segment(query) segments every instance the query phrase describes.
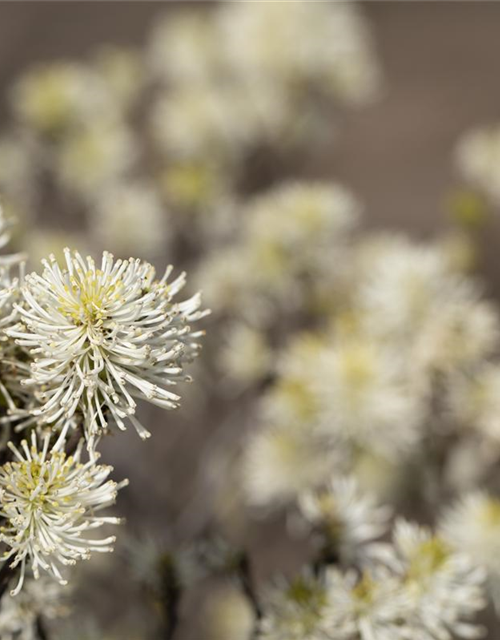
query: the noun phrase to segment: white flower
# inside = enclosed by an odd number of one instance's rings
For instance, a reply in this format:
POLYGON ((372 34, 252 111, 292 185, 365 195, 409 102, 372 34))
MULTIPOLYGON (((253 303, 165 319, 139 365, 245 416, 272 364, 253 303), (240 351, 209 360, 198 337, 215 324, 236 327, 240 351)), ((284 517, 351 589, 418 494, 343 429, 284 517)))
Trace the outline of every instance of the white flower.
POLYGON ((264 601, 265 605, 265 613, 259 624, 258 640, 326 640, 334 637, 332 629, 329 633, 324 622, 324 612, 327 602, 327 593, 325 587, 311 576, 304 574, 288 583, 284 582, 273 589, 269 590, 264 601))
POLYGON ((334 569, 327 571, 328 603, 325 613, 325 620, 331 632, 331 638, 337 640, 408 640, 414 637, 408 634, 410 630, 405 620, 410 609, 410 601, 398 577, 382 566, 378 566, 360 575, 352 570, 344 574, 334 569))
POLYGON ((95 58, 95 70, 103 80, 107 89, 112 95, 121 113, 127 113, 128 109, 144 89, 145 76, 143 68, 142 54, 138 51, 131 48, 110 45, 106 45, 99 49, 95 58))
POLYGON ((305 182, 291 181, 279 185, 256 197, 244 208, 243 217, 246 222, 244 234, 244 238, 255 252, 261 251, 275 254, 277 263, 281 262, 283 271, 289 272, 290 279, 299 270, 307 270, 318 269, 327 254, 329 269, 335 264, 336 249, 343 244, 356 223, 360 214, 361 206, 353 195, 340 184, 323 182, 305 182))
POLYGON ((500 333, 498 315, 492 305, 481 298, 482 292, 476 281, 454 271, 444 247, 412 243, 405 240, 395 238, 367 248, 360 255, 363 272, 354 295, 355 304, 366 332, 396 347, 412 364, 414 378, 421 386, 423 392, 430 392, 431 380, 428 375, 435 371, 448 374, 474 364, 492 353, 497 346, 500 333))
POLYGON ((314 370, 310 372, 312 387, 317 398, 318 412, 315 422, 318 432, 338 442, 344 442, 350 446, 371 450, 389 458, 393 458, 411 450, 419 440, 419 428, 425 414, 425 408, 417 389, 412 385, 400 354, 365 336, 342 338, 323 350, 318 356, 314 370))
POLYGON ((256 329, 242 323, 236 323, 230 330, 226 343, 222 350, 220 358, 222 371, 236 382, 250 384, 266 376, 271 368, 272 356, 272 351, 263 334, 256 329))
POLYGON ((337 261, 343 256, 342 251, 347 244, 360 212, 360 205, 350 192, 337 183, 292 181, 271 189, 255 197, 242 207, 241 215, 244 220, 240 239, 223 251, 219 251, 209 258, 201 272, 202 288, 213 295, 214 302, 237 311, 242 316, 253 319, 272 314, 279 305, 287 310, 302 308, 318 278, 328 278, 330 294, 338 270, 337 261))
POLYGON ((65 136, 59 148, 54 167, 61 184, 67 188, 88 199, 91 203, 100 197, 100 190, 107 187, 119 178, 123 177, 132 166, 136 158, 137 150, 137 143, 134 138, 132 130, 119 121, 104 117, 99 120, 96 116, 91 122, 65 136))
POLYGON ((123 257, 128 257, 134 250, 139 251, 148 256, 158 255, 166 246, 167 215, 152 185, 137 181, 133 182, 121 182, 110 185, 97 199, 92 212, 92 233, 101 246, 105 246, 111 251, 123 257))
POLYGON ((361 103, 370 99, 378 89, 380 75, 366 26, 357 10, 352 5, 302 2, 286 4, 271 2, 223 5, 216 16, 220 42, 237 75, 252 83, 276 85, 284 84, 295 90, 315 85, 323 91, 348 102, 361 103))
POLYGON ((21 564, 19 583, 11 592, 15 596, 22 588, 27 564, 37 579, 41 570, 46 571, 62 584, 67 584, 60 571, 60 565, 66 566, 90 557, 92 551, 111 552, 115 537, 96 539, 87 537, 88 533, 108 523, 118 523, 119 519, 95 515, 98 511, 114 503, 119 485, 108 479, 112 467, 96 464, 94 458, 86 463, 80 462, 81 445, 73 456, 68 456, 62 451, 49 448, 50 436, 45 436, 42 445, 38 447, 36 435, 33 431, 31 448, 24 439, 19 450, 10 442, 9 447, 14 455, 14 460, 0 467, 0 514, 6 521, 0 528, 0 541, 8 547, 1 559, 13 568, 21 564))
POLYGON ((458 143, 456 151, 456 162, 459 170, 465 179, 474 186, 478 188, 496 204, 500 203, 500 129, 497 125, 477 129, 465 134, 458 143))
POLYGON ((299 507, 303 515, 314 527, 325 535, 328 543, 332 546, 332 551, 337 554, 342 562, 350 564, 364 558, 369 548, 364 546, 385 534, 391 513, 390 508, 378 506, 371 496, 361 493, 353 476, 333 479, 327 487, 313 492, 306 492, 299 496, 299 507))
POLYGON ((468 639, 482 637, 482 629, 474 621, 474 617, 485 605, 483 586, 485 575, 483 570, 472 563, 468 556, 454 552, 444 539, 435 535, 427 528, 401 520, 395 526, 392 549, 387 556, 393 555, 393 568, 404 579, 405 589, 411 599, 413 608, 409 621, 412 631, 411 640, 440 640, 454 636, 468 639))
POLYGON ((500 443, 500 368, 498 364, 486 363, 474 370, 469 375, 453 376, 447 388, 449 408, 454 419, 457 423, 475 431, 486 437, 489 443, 500 443))
POLYGON ((475 491, 466 495, 444 511, 440 519, 440 532, 443 538, 455 551, 466 554, 487 572, 489 580, 488 585, 496 606, 500 607, 500 500, 480 491, 475 491))
POLYGON ((202 317, 199 294, 182 302, 172 301, 185 283, 184 273, 168 284, 169 267, 161 280, 155 280, 155 270, 151 265, 134 259, 113 261, 111 254, 105 252, 99 269, 90 256, 85 260, 77 253, 72 254, 65 250, 66 266, 61 268, 53 256, 45 262, 42 276, 34 273, 26 277, 23 292, 25 303, 19 310, 23 323, 8 332, 35 357, 27 384, 33 386, 40 404, 37 414, 43 422, 59 426, 66 425, 62 432, 62 439, 70 418, 81 414, 89 448, 93 447, 95 438, 106 430, 109 418, 113 419, 120 429, 125 429, 124 419, 130 420, 142 437, 148 437, 148 433, 135 417, 136 403, 133 397, 141 397, 166 409, 176 408, 180 397, 168 389, 178 381, 186 378, 182 366, 197 353, 199 332, 190 334, 190 322, 202 317))
POLYGON ((463 279, 451 274, 445 252, 434 246, 413 243, 403 238, 396 238, 383 239, 374 245, 362 246, 363 252, 361 256, 365 273, 355 297, 358 306, 365 313, 367 322, 377 336, 395 339, 401 337, 407 339, 422 332, 422 326, 436 307, 440 309, 443 303, 451 298, 456 299, 458 290, 464 286, 463 279))
POLYGON ((179 87, 174 93, 169 93, 159 99, 152 112, 152 129, 160 148, 165 151, 166 157, 187 160, 213 159, 211 161, 238 161, 258 132, 258 121, 256 117, 254 105, 235 86, 216 87, 197 85, 179 87))
POLYGON ((112 94, 103 78, 85 66, 64 62, 36 67, 21 78, 15 86, 12 97, 15 111, 22 121, 39 133, 53 133, 70 126, 79 126, 90 119, 103 114, 110 116, 115 110, 112 94))
POLYGON ((307 430, 296 429, 286 426, 271 426, 253 435, 248 444, 244 467, 244 483, 249 502, 256 506, 275 506, 295 500, 300 493, 321 485, 331 476, 339 457, 310 434, 307 430))
POLYGON ((214 79, 228 65, 223 65, 223 52, 210 16, 193 11, 189 12, 184 11, 177 14, 168 14, 155 25, 150 42, 148 58, 154 75, 171 83, 180 84, 203 84, 214 79))
POLYGON ((25 581, 23 589, 15 598, 7 592, 2 598, 0 612, 0 637, 4 640, 38 640, 37 622, 39 618, 51 619, 68 614, 67 608, 61 604, 62 595, 60 586, 49 578, 42 576, 38 581, 28 577, 25 581))
POLYGON ((500 323, 497 311, 493 304, 479 298, 479 291, 474 290, 474 283, 469 281, 470 289, 464 287, 456 298, 442 301, 441 306, 437 303, 421 332, 416 334, 414 367, 426 370, 434 370, 446 373, 464 370, 480 363, 493 354, 498 347, 500 335, 500 323))
MULTIPOLYGON (((12 339, 8 337, 7 331, 17 319, 17 312, 15 308, 21 297, 20 289, 24 274, 24 267, 23 256, 19 254, 0 256, 0 399, 6 403, 8 409, 16 410, 18 402, 22 399, 24 404, 28 401, 26 390, 22 388, 21 381, 29 372, 26 355, 21 348, 16 345, 12 339), (13 277, 11 272, 15 266, 19 273, 13 277)), ((10 239, 10 230, 11 222, 6 219, 0 206, 0 248, 4 247, 10 239)))

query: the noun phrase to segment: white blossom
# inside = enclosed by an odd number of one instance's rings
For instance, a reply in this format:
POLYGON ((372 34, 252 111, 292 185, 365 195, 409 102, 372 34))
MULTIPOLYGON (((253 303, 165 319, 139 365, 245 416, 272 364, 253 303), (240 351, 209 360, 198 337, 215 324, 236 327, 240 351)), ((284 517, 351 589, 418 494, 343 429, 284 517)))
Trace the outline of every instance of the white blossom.
POLYGON ((115 110, 115 103, 106 81, 88 67, 68 62, 58 62, 52 64, 40 65, 22 76, 15 86, 12 95, 13 107, 20 120, 37 132, 51 134, 73 126, 77 127, 95 117, 104 114, 111 115, 115 110))
POLYGON ((91 203, 100 197, 100 191, 109 187, 116 180, 124 177, 131 168, 137 156, 137 144, 132 131, 126 124, 116 119, 105 117, 99 118, 95 117, 86 125, 76 129, 64 137, 58 148, 54 166, 58 178, 61 184, 71 191, 85 198, 91 203))
POLYGON ((180 397, 170 390, 171 386, 184 379, 183 364, 197 353, 199 332, 190 334, 190 322, 202 317, 199 294, 181 302, 174 302, 174 298, 186 281, 183 273, 169 284, 168 279, 172 269, 168 268, 161 280, 156 280, 154 267, 135 259, 114 261, 111 254, 104 252, 99 268, 90 256, 85 260, 77 253, 72 254, 65 250, 66 266, 61 268, 53 256, 45 262, 42 276, 35 273, 27 276, 23 290, 24 304, 18 308, 23 322, 8 333, 21 345, 28 349, 35 359, 26 385, 32 386, 40 404, 35 414, 42 421, 62 428, 62 439, 71 419, 77 414, 82 416, 89 449, 93 448, 95 439, 107 429, 108 421, 111 417, 120 429, 125 429, 125 419, 129 419, 143 438, 150 435, 135 417, 136 405, 135 397, 141 397, 166 409, 176 408, 180 397))
POLYGON ((134 181, 115 183, 106 188, 97 200, 92 210, 91 221, 92 234, 100 245, 104 246, 110 251, 126 258, 135 251, 139 251, 149 257, 158 255, 167 245, 167 213, 163 210, 161 202, 153 186, 146 182, 134 181))
POLYGON ((500 443, 500 368, 497 363, 485 363, 478 368, 471 371, 469 375, 458 375, 451 378, 447 390, 447 404, 453 419, 458 425, 479 433, 490 443, 500 443))
POLYGON ((271 370, 272 354, 271 346, 266 343, 265 336, 255 328, 242 323, 236 323, 229 330, 227 340, 221 351, 220 359, 222 371, 233 380, 243 384, 251 384, 263 378, 271 370))
POLYGON ((318 408, 315 426, 320 433, 336 442, 345 442, 348 446, 371 450, 389 458, 394 458, 413 449, 419 440, 419 428, 425 415, 425 406, 419 393, 412 383, 400 354, 369 338, 357 336, 350 338, 341 338, 323 350, 318 356, 314 371, 310 373, 318 408))
POLYGON ((259 431, 250 438, 247 448, 243 470, 245 491, 250 504, 262 507, 282 505, 294 501, 300 493, 318 486, 325 482, 331 475, 339 456, 324 446, 307 431, 286 426, 271 426, 259 431))
POLYGON ((295 91, 316 85, 324 92, 349 103, 363 103, 374 97, 380 85, 380 74, 367 27, 357 9, 353 6, 341 3, 313 3, 301 1, 285 5, 277 2, 247 3, 223 5, 216 16, 221 44, 236 73, 251 82, 261 85, 289 85, 295 91))
POLYGON ((0 467, 0 514, 6 521, 0 528, 0 541, 8 547, 2 557, 2 562, 8 562, 11 568, 20 567, 20 575, 18 583, 11 593, 15 595, 22 589, 27 565, 32 569, 34 577, 38 578, 42 569, 64 585, 67 581, 60 572, 61 566, 73 565, 76 561, 90 557, 91 552, 111 552, 115 536, 100 538, 88 537, 88 533, 107 524, 115 524, 119 522, 118 518, 101 516, 96 513, 115 502, 117 491, 121 486, 108 479, 112 467, 96 464, 94 458, 85 463, 80 461, 82 446, 78 447, 75 454, 70 456, 54 448, 50 449, 50 436, 45 436, 40 446, 33 431, 30 447, 26 439, 22 441, 20 449, 9 443, 14 459, 0 467))
POLYGON ((227 71, 227 64, 223 65, 223 54, 210 15, 201 14, 193 11, 189 12, 184 12, 172 15, 170 13, 158 22, 154 27, 149 46, 148 57, 153 75, 161 80, 181 85, 194 83, 201 84, 213 81, 223 70, 227 71))
POLYGON ((407 620, 411 606, 411 602, 398 577, 382 566, 378 566, 366 571, 360 575, 354 570, 349 570, 345 574, 333 568, 327 572, 328 604, 325 614, 325 621, 331 631, 331 638, 338 640, 408 640, 412 638, 407 620))
POLYGON ((434 534, 427 528, 400 519, 395 525, 393 544, 388 556, 395 572, 401 576, 404 581, 405 589, 412 601, 412 610, 409 620, 412 640, 440 640, 453 637, 470 639, 481 637, 484 632, 474 619, 476 615, 486 604, 483 587, 485 575, 484 570, 473 563, 467 555, 455 552, 443 538, 434 534))
POLYGON ((334 637, 333 630, 328 631, 324 619, 324 612, 327 602, 327 593, 323 584, 308 574, 304 573, 289 582, 284 581, 278 582, 274 588, 268 590, 265 600, 265 613, 259 624, 258 635, 259 640, 326 640, 334 637))
POLYGON ((55 582, 47 577, 43 576, 38 580, 31 578, 26 579, 22 590, 15 598, 8 593, 2 597, 0 611, 0 637, 4 640, 38 640, 37 622, 39 618, 48 619, 58 618, 67 614, 68 610, 62 602, 62 588, 55 582))
POLYGON ((439 529, 443 538, 456 552, 468 555, 473 561, 487 572, 489 589, 498 610, 500 606, 500 500, 481 491, 477 490, 467 494, 446 509, 441 516, 439 529))
POLYGON ((478 128, 464 134, 458 143, 455 155, 456 163, 461 174, 472 186, 478 189, 496 204, 500 203, 500 127, 495 125, 478 128))
POLYGON ((339 477, 330 481, 326 487, 314 491, 306 492, 299 496, 299 508, 305 519, 317 530, 321 532, 326 536, 327 542, 343 563, 351 564, 364 558, 369 549, 369 543, 379 538, 386 532, 391 512, 390 508, 378 506, 372 496, 361 493, 353 477, 339 477))

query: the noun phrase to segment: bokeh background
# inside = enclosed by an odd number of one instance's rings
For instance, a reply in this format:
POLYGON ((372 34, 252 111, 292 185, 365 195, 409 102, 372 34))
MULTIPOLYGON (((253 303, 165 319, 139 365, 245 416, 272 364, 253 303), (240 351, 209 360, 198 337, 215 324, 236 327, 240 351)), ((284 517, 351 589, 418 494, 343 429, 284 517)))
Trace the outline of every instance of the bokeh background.
MULTIPOLYGON (((323 147, 299 168, 304 177, 338 181, 351 189, 365 206, 362 224, 369 229, 390 229, 409 232, 412 237, 430 239, 451 225, 449 199, 461 183, 454 160, 455 146, 464 131, 500 119, 500 85, 498 79, 500 4, 495 2, 380 2, 358 3, 370 29, 383 78, 380 94, 372 103, 330 114, 322 126, 336 130, 334 143, 323 147)), ((143 444, 132 430, 103 444, 103 455, 115 468, 117 477, 129 477, 130 485, 119 499, 119 512, 127 516, 126 541, 119 546, 115 557, 85 568, 78 591, 79 611, 71 619, 72 626, 96 617, 96 625, 117 637, 144 638, 155 626, 156 604, 151 604, 147 585, 134 572, 134 563, 144 565, 157 547, 177 547, 211 528, 212 484, 208 479, 224 467, 219 458, 241 434, 234 431, 236 424, 247 430, 245 404, 232 400, 230 412, 221 402, 206 401, 206 392, 214 380, 199 365, 199 378, 178 412, 165 414, 144 408, 144 422, 150 426, 154 437, 143 444), (144 558, 129 561, 139 538, 144 549, 144 558)), ((17 79, 35 64, 61 60, 88 61, 98 46, 107 45, 143 48, 159 18, 167 21, 183 10, 210 12, 216 6, 209 3, 143 2, 0 2, 0 130, 8 133, 13 126, 11 90, 17 79)), ((245 528, 244 534, 232 525, 251 550, 257 578, 300 564, 300 545, 283 542, 283 522, 278 516, 245 528)), ((500 219, 491 219, 487 232, 479 237, 479 272, 484 279, 488 295, 496 299, 500 296, 500 273, 498 257, 500 219)), ((47 227, 71 234, 83 227, 79 214, 61 208, 39 211, 31 229, 31 241, 47 227)), ((183 600, 183 621, 175 638, 203 639, 198 613, 206 601, 206 584, 183 600)), ((171 246, 154 258, 158 266, 183 250, 171 246)))

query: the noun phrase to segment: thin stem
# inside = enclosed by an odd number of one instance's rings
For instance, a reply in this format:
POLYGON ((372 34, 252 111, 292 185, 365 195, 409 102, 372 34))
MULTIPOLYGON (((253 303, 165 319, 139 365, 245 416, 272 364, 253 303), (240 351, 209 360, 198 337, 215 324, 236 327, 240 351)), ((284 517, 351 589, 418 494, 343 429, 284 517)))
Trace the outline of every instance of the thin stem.
POLYGON ((252 577, 250 567, 250 561, 247 553, 242 553, 238 566, 238 574, 242 587, 243 591, 250 603, 254 612, 256 620, 258 621, 262 618, 263 612, 257 596, 256 591, 252 577))
POLYGON ((36 622, 36 631, 38 638, 38 640, 49 640, 49 636, 45 625, 42 617, 38 615, 36 622))
POLYGON ((161 570, 161 599, 164 616, 164 634, 161 635, 166 640, 170 640, 174 637, 179 621, 179 607, 181 595, 181 590, 176 570, 174 565, 169 556, 163 559, 161 570))

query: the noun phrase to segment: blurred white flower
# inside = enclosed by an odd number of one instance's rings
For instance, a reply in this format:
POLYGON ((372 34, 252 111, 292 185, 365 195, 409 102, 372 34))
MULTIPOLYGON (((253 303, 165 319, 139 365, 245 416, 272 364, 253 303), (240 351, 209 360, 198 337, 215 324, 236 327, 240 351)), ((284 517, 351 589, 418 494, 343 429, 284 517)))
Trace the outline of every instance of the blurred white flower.
POLYGON ((411 602, 398 577, 379 565, 359 575, 354 569, 343 574, 335 569, 327 571, 328 603, 324 617, 331 634, 325 637, 341 640, 401 640, 416 639, 418 636, 412 636, 407 620, 411 605, 411 602))
POLYGON ((419 429, 426 414, 426 408, 417 389, 407 374, 401 355, 370 338, 355 336, 354 338, 340 339, 319 353, 314 370, 309 372, 317 399, 318 413, 315 422, 317 431, 336 442, 344 442, 352 447, 365 449, 393 458, 411 450, 419 440, 419 429))
POLYGON ((64 186, 91 202, 95 199, 101 197, 99 191, 111 184, 117 179, 124 176, 131 167, 136 157, 137 145, 134 139, 132 130, 123 123, 106 118, 100 119, 95 117, 88 125, 77 129, 70 135, 65 136, 58 150, 55 169, 59 179, 64 186))
POLYGON ((135 182, 117 182, 106 188, 97 200, 92 211, 92 234, 100 245, 124 258, 128 257, 135 252, 140 252, 149 257, 158 255, 166 248, 167 238, 167 215, 154 188, 147 183, 135 182))
POLYGON ((367 27, 357 9, 351 5, 339 3, 313 3, 302 1, 285 5, 271 2, 230 4, 224 5, 219 9, 216 18, 220 41, 226 57, 233 66, 235 74, 260 85, 289 85, 289 92, 297 94, 298 90, 317 86, 321 90, 347 102, 362 103, 374 97, 380 85, 380 73, 367 27))
POLYGON ((27 564, 37 579, 41 570, 46 571, 62 584, 67 584, 60 571, 60 565, 66 566, 90 557, 92 551, 111 552, 115 537, 96 539, 86 537, 87 533, 108 523, 115 524, 120 521, 116 518, 99 516, 95 513, 114 503, 119 485, 108 479, 112 467, 99 465, 93 459, 86 463, 80 463, 81 445, 73 456, 67 456, 64 452, 54 449, 49 449, 50 437, 46 435, 40 447, 33 431, 31 446, 23 439, 20 451, 12 443, 8 445, 14 455, 14 460, 0 467, 0 513, 5 520, 0 530, 0 539, 8 548, 2 556, 2 562, 8 562, 11 567, 21 566, 19 582, 10 594, 15 595, 22 589, 27 564))
POLYGON ((221 351, 220 362, 222 371, 236 382, 250 384, 266 376, 270 371, 272 364, 272 353, 271 348, 267 343, 264 335, 256 329, 242 323, 237 323, 231 327, 224 346, 221 351))
POLYGON ((202 317, 199 294, 181 302, 174 302, 174 298, 186 283, 184 273, 168 284, 171 268, 167 269, 162 279, 157 281, 152 265, 134 259, 114 261, 110 253, 104 252, 100 268, 89 257, 85 260, 76 252, 65 250, 66 265, 61 268, 53 256, 45 262, 42 276, 34 273, 26 277, 23 289, 24 305, 18 308, 23 322, 8 333, 35 356, 30 378, 25 383, 32 386, 41 406, 36 413, 43 422, 62 427, 61 439, 76 412, 81 413, 89 449, 93 448, 95 441, 107 428, 110 417, 121 430, 125 428, 125 419, 130 420, 142 438, 150 434, 135 417, 136 403, 133 397, 141 397, 166 409, 177 408, 179 397, 168 388, 185 378, 182 365, 196 354, 198 333, 190 333, 190 323, 202 317))
POLYGON ((112 46, 107 45, 99 50, 95 58, 95 70, 102 78, 113 97, 120 112, 125 112, 144 89, 145 80, 141 52, 128 48, 112 46))
POLYGON ((313 492, 305 492, 299 496, 299 508, 306 520, 317 530, 324 534, 334 554, 338 554, 341 563, 352 564, 364 558, 369 549, 369 543, 379 538, 386 532, 391 512, 389 508, 379 506, 371 496, 361 493, 353 476, 331 480, 326 487, 313 492))
POLYGON ((456 162, 459 170, 464 178, 473 186, 477 188, 493 201, 497 206, 500 202, 500 126, 495 125, 476 129, 464 134, 456 147, 456 162))
POLYGON ((466 638, 477 638, 483 636, 483 630, 474 620, 475 616, 486 604, 483 585, 485 577, 484 570, 473 563, 468 556, 454 552, 451 546, 442 538, 432 533, 429 529, 400 519, 395 526, 392 548, 388 557, 393 556, 393 568, 404 579, 405 589, 412 601, 412 611, 409 620, 412 632, 409 637, 421 640, 440 640, 453 637, 466 638))
MULTIPOLYGON (((24 276, 24 256, 20 254, 2 254, 0 258, 0 400, 8 410, 16 411, 20 402, 24 405, 29 401, 26 392, 21 383, 23 378, 29 374, 29 359, 24 351, 16 345, 12 339, 7 335, 7 330, 16 322, 18 315, 15 307, 21 298, 21 286, 24 276)), ((4 248, 10 239, 11 221, 7 219, 0 206, 0 248, 4 248)), ((1 422, 5 422, 8 420, 4 414, 1 422)), ((8 435, 6 429, 4 435, 8 435)))
POLYGON ((390 237, 360 248, 364 274, 355 295, 357 305, 365 315, 370 330, 379 337, 410 339, 422 332, 422 327, 428 320, 434 309, 440 310, 450 298, 455 299, 464 285, 463 277, 452 274, 444 251, 432 245, 413 243, 403 238, 390 237))
POLYGON ((245 222, 244 238, 254 251, 273 252, 282 260, 283 270, 291 270, 290 277, 300 268, 312 271, 328 255, 330 268, 334 265, 336 248, 345 242, 348 235, 357 222, 361 208, 357 200, 347 189, 337 183, 307 182, 293 181, 283 183, 253 198, 244 208, 242 215, 245 222))
POLYGON ((68 610, 62 603, 62 591, 60 586, 49 578, 42 576, 38 581, 27 577, 22 591, 15 598, 8 593, 2 597, 0 612, 0 635, 3 640, 38 640, 39 636, 37 626, 37 622, 40 616, 44 619, 52 619, 67 615, 68 610))
POLYGON ((252 103, 249 103, 241 92, 231 86, 218 88, 207 86, 191 85, 166 94, 158 100, 154 107, 151 118, 152 131, 159 146, 165 153, 166 157, 187 160, 196 160, 212 158, 213 161, 234 163, 239 161, 247 147, 255 137, 256 125, 252 103))
POLYGON ((360 248, 361 273, 354 294, 354 302, 365 331, 404 353, 412 368, 414 383, 420 385, 422 392, 430 393, 432 380, 429 375, 436 371, 448 374, 467 368, 492 354, 498 344, 500 325, 498 315, 492 304, 482 299, 482 292, 477 282, 453 270, 448 255, 443 246, 412 243, 404 239, 393 238, 360 248))
POLYGON ((209 299, 217 306, 230 309, 243 317, 255 320, 273 314, 278 306, 288 311, 303 308, 314 284, 320 279, 328 279, 330 292, 335 285, 336 263, 343 256, 341 252, 347 244, 360 212, 360 205, 350 192, 337 183, 307 182, 292 181, 282 184, 254 197, 241 207, 240 213, 242 220, 240 238, 223 250, 219 250, 205 262, 200 272, 200 282, 209 299))
POLYGON ((210 14, 186 10, 175 14, 169 13, 156 24, 153 30, 149 46, 148 59, 154 76, 166 82, 183 85, 188 84, 204 84, 215 80, 225 69, 223 53, 213 25, 210 14))
POLYGON ((443 298, 439 307, 437 299, 435 307, 429 315, 428 321, 416 335, 414 364, 417 369, 447 373, 467 370, 493 355, 498 348, 500 335, 500 320, 496 307, 490 302, 479 298, 479 291, 474 290, 473 281, 468 281, 469 287, 463 287, 456 297, 447 300, 443 298))
POLYGON ((259 640, 326 640, 333 637, 332 631, 327 628, 324 618, 324 612, 327 602, 327 593, 323 584, 306 573, 289 582, 282 581, 273 588, 268 590, 265 599, 265 613, 259 624, 257 636, 259 640))
POLYGON ((283 505, 295 500, 300 493, 321 485, 330 477, 335 469, 339 456, 312 437, 308 430, 294 429, 286 425, 277 427, 272 426, 262 430, 253 435, 248 442, 243 470, 244 476, 244 485, 249 503, 256 506, 263 507, 283 505))
POLYGON ((451 378, 447 389, 449 409, 454 420, 460 425, 478 432, 490 442, 500 443, 500 368, 498 364, 486 363, 474 370, 468 375, 455 376, 451 378))
POLYGON ((23 75, 14 87, 12 98, 14 111, 23 122, 37 132, 52 134, 72 126, 78 127, 99 115, 105 114, 109 117, 115 111, 112 96, 104 79, 86 66, 68 62, 59 62, 38 67, 23 75))
POLYGON ((443 538, 456 552, 468 555, 474 563, 480 566, 487 572, 489 590, 497 608, 500 608, 500 500, 480 491, 474 491, 467 494, 451 506, 445 509, 440 519, 439 531, 443 538))
POLYGON ((317 363, 321 355, 328 346, 328 340, 322 335, 318 335, 312 332, 304 332, 294 336, 280 354, 275 366, 278 374, 275 384, 266 390, 262 398, 262 416, 264 421, 292 428, 296 425, 307 428, 311 432, 311 426, 317 418, 319 409, 318 399, 316 391, 316 379, 314 375, 317 363))

